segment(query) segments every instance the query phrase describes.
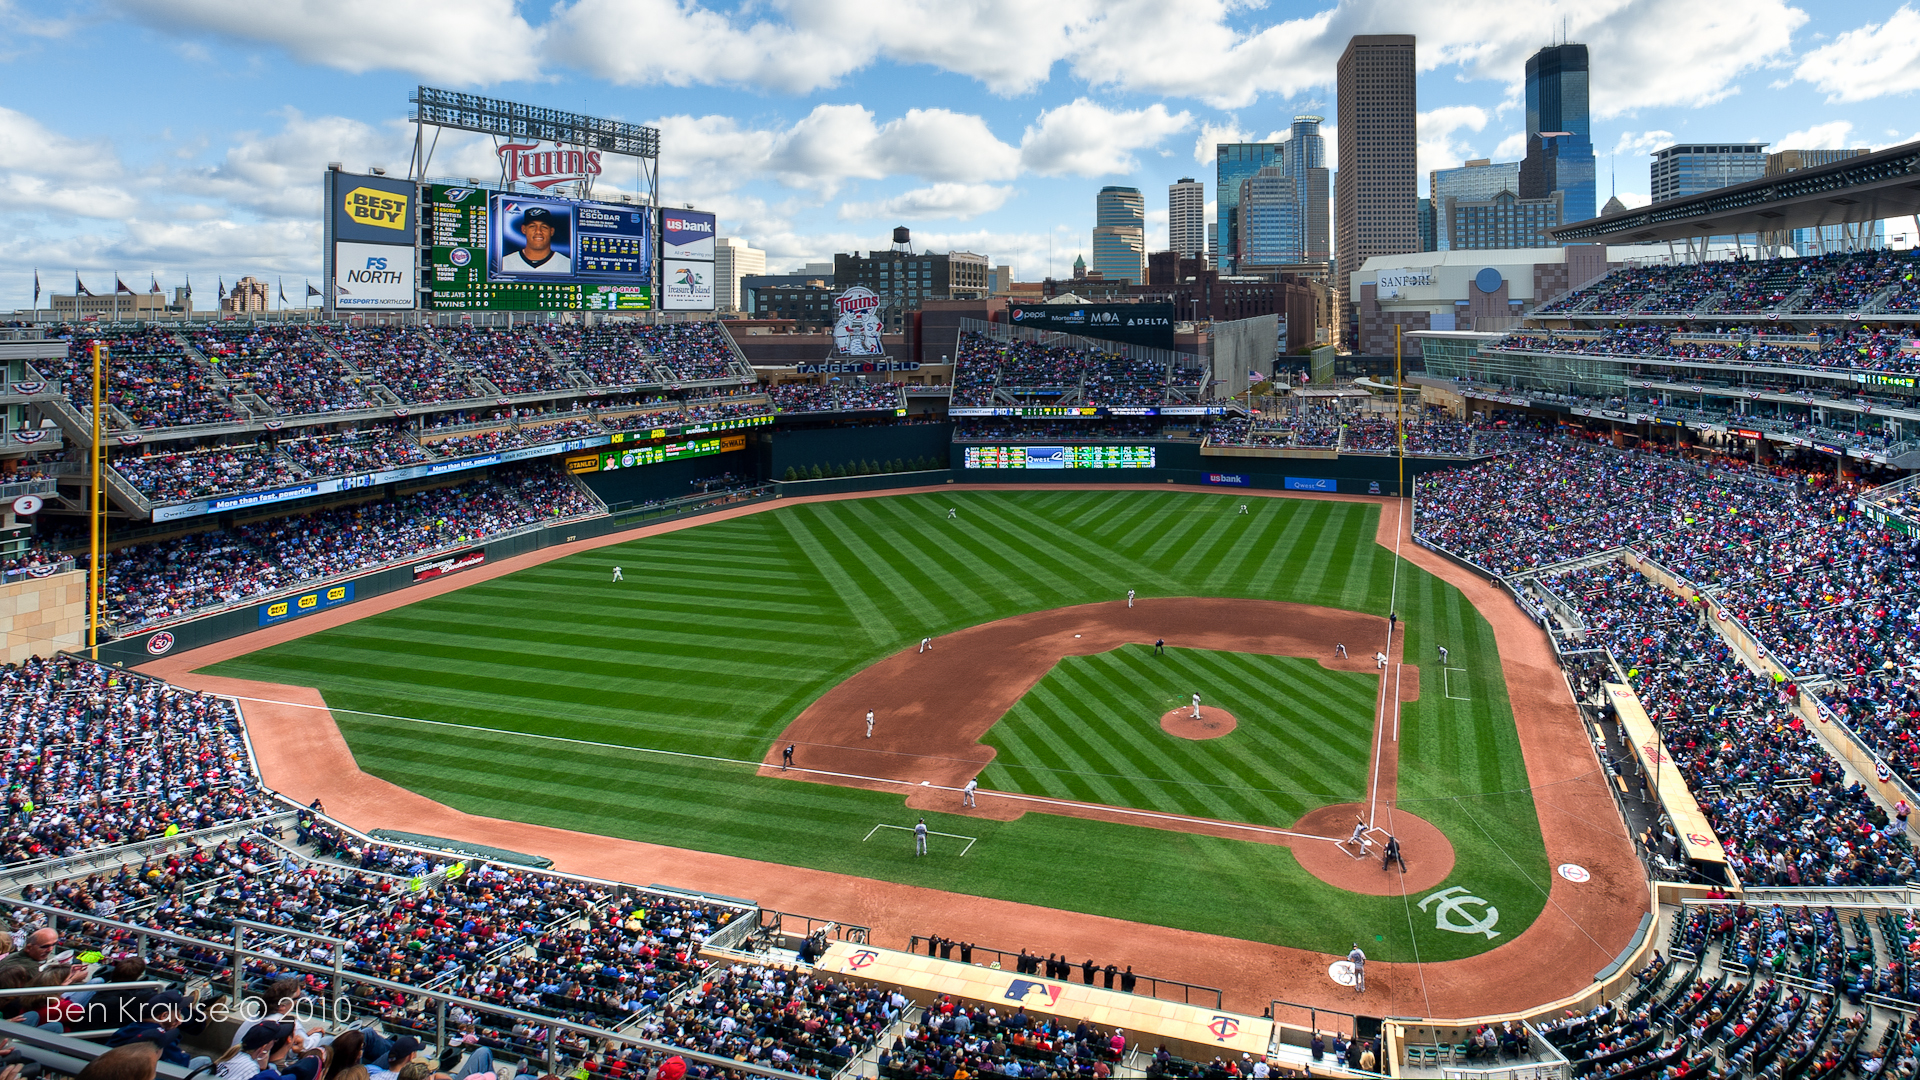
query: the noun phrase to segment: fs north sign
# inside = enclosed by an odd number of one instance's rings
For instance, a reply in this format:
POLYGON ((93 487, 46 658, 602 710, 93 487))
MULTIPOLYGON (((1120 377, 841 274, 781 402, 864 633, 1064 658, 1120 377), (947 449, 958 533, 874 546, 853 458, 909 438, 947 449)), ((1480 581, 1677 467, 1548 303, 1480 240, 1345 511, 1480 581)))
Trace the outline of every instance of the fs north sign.
POLYGON ((527 144, 511 143, 502 144, 497 150, 503 180, 507 183, 522 182, 543 190, 557 184, 599 176, 602 172, 602 156, 600 151, 564 147, 558 144, 536 142, 527 144))

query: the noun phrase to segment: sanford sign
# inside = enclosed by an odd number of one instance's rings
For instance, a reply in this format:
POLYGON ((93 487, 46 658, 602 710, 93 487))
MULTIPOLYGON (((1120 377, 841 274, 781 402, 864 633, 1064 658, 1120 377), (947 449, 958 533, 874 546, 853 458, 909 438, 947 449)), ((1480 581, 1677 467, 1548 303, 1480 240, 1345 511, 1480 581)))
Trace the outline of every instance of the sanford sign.
POLYGON ((555 144, 539 143, 527 144, 505 143, 496 149, 501 163, 503 181, 522 182, 543 190, 560 183, 579 180, 602 174, 601 153, 595 150, 568 149, 555 144))

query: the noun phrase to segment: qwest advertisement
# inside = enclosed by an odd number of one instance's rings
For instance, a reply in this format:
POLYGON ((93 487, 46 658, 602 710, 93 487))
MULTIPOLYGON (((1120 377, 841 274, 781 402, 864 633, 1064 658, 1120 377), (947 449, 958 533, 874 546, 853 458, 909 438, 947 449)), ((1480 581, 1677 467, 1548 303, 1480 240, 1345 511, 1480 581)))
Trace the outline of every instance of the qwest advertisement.
POLYGON ((715 239, 717 231, 717 217, 712 214, 688 210, 662 210, 662 223, 663 257, 667 259, 694 260, 712 262, 715 258, 715 239))
POLYGON ((412 309, 415 305, 415 282, 413 248, 400 246, 339 242, 335 246, 334 269, 335 306, 342 308, 412 309))

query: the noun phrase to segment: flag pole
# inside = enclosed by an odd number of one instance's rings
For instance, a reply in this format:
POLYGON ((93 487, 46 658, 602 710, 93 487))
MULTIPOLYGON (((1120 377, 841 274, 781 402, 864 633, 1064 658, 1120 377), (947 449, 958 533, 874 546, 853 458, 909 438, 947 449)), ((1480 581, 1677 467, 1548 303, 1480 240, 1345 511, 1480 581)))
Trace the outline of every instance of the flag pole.
POLYGON ((103 579, 102 565, 103 525, 101 518, 102 448, 102 420, 103 398, 102 371, 105 360, 105 345, 97 339, 92 344, 93 374, 92 399, 91 485, 89 500, 90 550, 88 646, 92 660, 98 661, 99 612, 103 579))

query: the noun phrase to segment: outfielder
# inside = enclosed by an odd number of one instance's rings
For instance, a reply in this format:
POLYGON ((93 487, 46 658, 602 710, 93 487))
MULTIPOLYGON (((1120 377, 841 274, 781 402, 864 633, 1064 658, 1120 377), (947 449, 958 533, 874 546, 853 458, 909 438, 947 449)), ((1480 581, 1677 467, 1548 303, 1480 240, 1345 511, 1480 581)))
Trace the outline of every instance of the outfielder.
POLYGON ((1248 505, 1243 503, 1244 504, 1239 504, 1238 513, 1240 515, 1247 515, 1249 512, 1248 505))
POLYGON ((950 520, 955 520, 957 517, 957 508, 948 508, 947 517, 950 520))
POLYGON ((611 581, 615 583, 623 581, 622 568, 616 565, 612 569, 612 576, 611 581))
POLYGON ((1444 664, 1447 662, 1449 654, 1448 649, 1444 646, 1438 646, 1438 653, 1440 661, 1444 664))

